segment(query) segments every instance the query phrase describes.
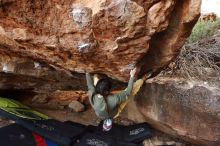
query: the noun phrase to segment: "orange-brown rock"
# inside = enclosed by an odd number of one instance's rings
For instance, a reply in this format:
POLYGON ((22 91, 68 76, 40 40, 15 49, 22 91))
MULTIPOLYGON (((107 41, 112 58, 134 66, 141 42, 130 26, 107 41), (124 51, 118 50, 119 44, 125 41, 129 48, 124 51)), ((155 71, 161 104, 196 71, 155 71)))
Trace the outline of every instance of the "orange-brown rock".
MULTIPOLYGON (((33 97, 27 98, 23 100, 24 103, 33 107, 37 107, 49 109, 62 109, 69 106, 71 107, 76 104, 79 105, 79 104, 76 103, 80 102, 79 103, 87 105, 89 104, 88 98, 87 91, 64 91, 57 90, 57 91, 46 93, 38 94, 33 97), (74 102, 74 101, 78 101, 78 102, 74 102), (72 103, 74 104, 71 104, 72 103)), ((85 108, 80 107, 81 110, 85 108)), ((76 107, 76 110, 74 109, 76 111, 78 111, 76 107)))
POLYGON ((129 75, 129 71, 135 66, 139 66, 141 75, 149 69, 154 69, 158 71, 176 57, 180 49, 189 35, 200 14, 200 0, 152 0, 150 1, 136 0, 52 0, 31 1, 27 0, 12 0, 8 1, 4 0, 0 0, 0 52, 13 56, 17 56, 25 58, 31 58, 34 60, 48 64, 70 71, 83 72, 87 71, 92 72, 104 73, 113 78, 123 81, 127 81, 129 75))

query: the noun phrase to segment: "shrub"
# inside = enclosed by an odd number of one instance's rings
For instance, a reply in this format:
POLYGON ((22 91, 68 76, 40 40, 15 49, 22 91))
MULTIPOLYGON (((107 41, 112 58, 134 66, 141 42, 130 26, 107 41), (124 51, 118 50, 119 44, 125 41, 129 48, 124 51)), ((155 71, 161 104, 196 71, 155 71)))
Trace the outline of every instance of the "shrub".
POLYGON ((207 21, 199 20, 194 27, 192 31, 192 33, 188 39, 187 43, 192 43, 207 37, 214 35, 220 28, 220 18, 217 18, 216 21, 207 21))

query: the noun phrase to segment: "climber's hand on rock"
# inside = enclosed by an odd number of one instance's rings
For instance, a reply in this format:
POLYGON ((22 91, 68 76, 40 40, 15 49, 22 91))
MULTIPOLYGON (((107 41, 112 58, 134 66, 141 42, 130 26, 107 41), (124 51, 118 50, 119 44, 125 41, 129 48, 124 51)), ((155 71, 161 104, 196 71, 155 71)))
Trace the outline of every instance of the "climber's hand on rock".
POLYGON ((130 76, 133 77, 135 76, 137 68, 136 70, 136 67, 130 71, 130 76))

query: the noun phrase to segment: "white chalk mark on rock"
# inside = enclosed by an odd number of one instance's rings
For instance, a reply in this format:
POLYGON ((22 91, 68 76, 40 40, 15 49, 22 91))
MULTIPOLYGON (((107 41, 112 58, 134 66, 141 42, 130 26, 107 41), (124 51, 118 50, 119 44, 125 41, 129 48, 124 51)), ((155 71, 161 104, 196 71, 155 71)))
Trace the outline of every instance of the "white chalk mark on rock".
POLYGON ((3 70, 4 72, 8 72, 8 67, 6 63, 4 63, 3 66, 3 70))
POLYGON ((74 21, 81 27, 89 26, 91 24, 92 18, 92 10, 90 8, 79 6, 75 6, 74 8, 73 6, 71 13, 74 21))
POLYGON ((90 44, 90 43, 79 42, 78 47, 77 48, 79 52, 84 53, 88 53, 91 45, 90 44))

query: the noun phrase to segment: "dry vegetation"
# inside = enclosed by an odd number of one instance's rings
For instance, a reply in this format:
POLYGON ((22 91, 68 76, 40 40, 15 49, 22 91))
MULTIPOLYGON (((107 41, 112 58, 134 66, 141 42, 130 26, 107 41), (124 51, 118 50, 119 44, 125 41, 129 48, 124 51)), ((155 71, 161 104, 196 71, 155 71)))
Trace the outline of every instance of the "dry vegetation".
POLYGON ((182 75, 187 78, 192 78, 192 77, 200 79, 207 79, 212 77, 216 77, 219 75, 220 71, 220 42, 217 43, 217 41, 213 39, 209 40, 203 40, 208 42, 199 42, 189 45, 184 46, 182 49, 180 54, 175 62, 175 67, 174 72, 182 75), (208 43, 212 43, 212 40, 214 44, 210 44, 208 43))
POLYGON ((205 80, 213 78, 218 78, 220 75, 220 31, 219 33, 220 27, 220 18, 218 18, 217 21, 213 22, 207 21, 198 21, 198 22, 195 26, 190 37, 189 38, 187 43, 185 44, 176 60, 172 63, 164 73, 167 75, 168 74, 182 76, 188 79, 196 78, 199 79, 205 80))

